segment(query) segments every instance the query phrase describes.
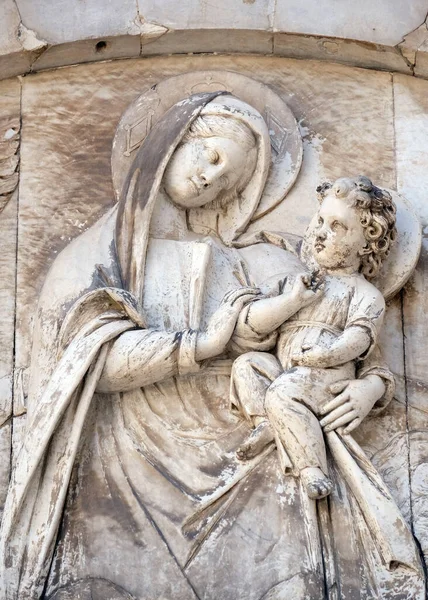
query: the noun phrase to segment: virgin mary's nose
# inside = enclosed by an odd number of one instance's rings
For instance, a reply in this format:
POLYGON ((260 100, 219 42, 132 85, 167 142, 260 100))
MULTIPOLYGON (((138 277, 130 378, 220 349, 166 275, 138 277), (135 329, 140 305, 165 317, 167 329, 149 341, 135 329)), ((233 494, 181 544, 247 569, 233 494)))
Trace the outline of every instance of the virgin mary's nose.
POLYGON ((223 173, 224 165, 211 165, 206 168, 200 173, 199 177, 202 184, 202 187, 207 188, 215 182, 223 173))
POLYGON ((211 182, 209 179, 209 178, 205 173, 201 173, 200 175, 200 179, 202 183, 202 187, 204 188, 208 188, 211 182))

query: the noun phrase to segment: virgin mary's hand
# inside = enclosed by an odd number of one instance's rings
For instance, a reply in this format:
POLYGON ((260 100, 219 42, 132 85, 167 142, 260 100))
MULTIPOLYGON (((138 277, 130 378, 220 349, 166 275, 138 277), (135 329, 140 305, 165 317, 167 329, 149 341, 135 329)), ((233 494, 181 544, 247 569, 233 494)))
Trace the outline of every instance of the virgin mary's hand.
POLYGON ((196 361, 203 360, 221 355, 224 351, 233 333, 238 318, 241 311, 246 304, 254 299, 260 293, 260 289, 249 287, 244 287, 232 291, 226 294, 220 306, 210 319, 206 329, 198 334, 196 345, 196 361))
POLYGON ((335 398, 323 406, 321 410, 321 415, 326 415, 319 421, 325 433, 338 429, 340 427, 346 427, 343 431, 344 434, 348 434, 358 427, 371 410, 376 402, 382 397, 385 392, 385 386, 381 378, 377 375, 369 375, 360 379, 339 381, 330 386, 330 391, 334 394, 338 394, 335 398))

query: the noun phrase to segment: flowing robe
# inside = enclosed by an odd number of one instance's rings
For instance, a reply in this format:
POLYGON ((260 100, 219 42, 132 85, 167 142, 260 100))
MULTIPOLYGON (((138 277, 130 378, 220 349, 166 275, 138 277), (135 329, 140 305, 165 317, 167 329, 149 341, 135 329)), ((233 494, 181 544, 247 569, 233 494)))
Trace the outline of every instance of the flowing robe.
MULTIPOLYGON (((40 301, 33 348, 28 434, 14 483, 14 497, 8 502, 9 530, 3 534, 7 544, 4 581, 7 600, 39 598, 42 593, 51 599, 90 598, 242 600, 332 598, 362 599, 389 597, 423 598, 423 578, 411 544, 406 567, 399 564, 394 572, 380 557, 378 547, 346 480, 332 463, 336 487, 330 499, 317 506, 301 492, 297 479, 283 476, 276 453, 270 448, 251 462, 241 463, 234 458, 236 449, 248 435, 248 424, 229 410, 230 355, 199 365, 192 360, 193 327, 203 327, 227 291, 247 283, 258 284, 278 273, 302 271, 298 257, 274 244, 262 243, 239 249, 227 248, 214 238, 195 241, 150 240, 147 251, 143 325, 130 297, 121 292, 113 239, 115 210, 64 249, 48 275, 40 301), (129 331, 141 332, 140 342, 124 357, 130 369, 137 354, 144 370, 145 386, 133 390, 128 377, 102 385, 100 375, 112 341, 129 331)), ((258 340, 251 334, 231 341, 235 351, 267 350, 275 345, 275 335, 258 340)), ((361 455, 351 476, 362 476, 370 466, 361 455)), ((367 364, 365 370, 382 374, 382 367, 367 364)), ((408 542, 405 530, 400 539, 408 542)))

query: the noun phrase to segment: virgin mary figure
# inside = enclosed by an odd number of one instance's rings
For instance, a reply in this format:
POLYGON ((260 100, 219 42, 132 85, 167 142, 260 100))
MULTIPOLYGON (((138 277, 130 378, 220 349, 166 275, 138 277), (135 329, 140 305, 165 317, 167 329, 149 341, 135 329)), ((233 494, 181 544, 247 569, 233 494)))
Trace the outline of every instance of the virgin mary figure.
MULTIPOLYGON (((258 336, 245 323, 246 304, 258 296, 263 281, 281 273, 299 274, 304 267, 284 236, 266 234, 246 243, 239 240, 260 201, 270 167, 270 140, 264 120, 254 108, 228 94, 197 94, 173 106, 153 128, 135 158, 118 205, 74 241, 56 259, 48 275, 39 301, 32 353, 27 430, 12 478, 1 531, 1 587, 4 600, 72 599, 265 600, 320 598, 404 598, 408 588, 413 599, 423 598, 423 578, 413 538, 381 479, 371 472, 387 515, 395 524, 396 537, 386 560, 365 517, 371 512, 357 503, 339 472, 329 508, 317 514, 317 503, 306 498, 295 479, 284 478, 272 445, 244 464, 236 459, 236 451, 248 434, 248 424, 229 409, 231 359, 243 352, 273 349, 276 335, 258 336)), ((361 384, 378 411, 388 403, 392 393, 392 375, 373 354, 349 389, 357 393, 361 384)), ((360 455, 353 461, 363 477, 371 465, 360 455)))

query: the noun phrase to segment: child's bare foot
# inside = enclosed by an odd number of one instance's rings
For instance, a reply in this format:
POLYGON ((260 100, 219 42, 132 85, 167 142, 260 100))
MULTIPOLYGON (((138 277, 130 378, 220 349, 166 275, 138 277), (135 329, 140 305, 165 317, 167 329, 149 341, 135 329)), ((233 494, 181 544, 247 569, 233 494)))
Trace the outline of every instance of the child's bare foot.
POLYGON ((274 438, 272 430, 268 421, 266 420, 258 424, 253 430, 245 442, 240 446, 236 452, 236 455, 239 460, 244 461, 251 459, 258 455, 269 443, 273 442, 274 438))
POLYGON ((331 480, 324 474, 320 468, 316 467, 309 467, 304 469, 300 473, 301 478, 309 497, 314 500, 321 499, 327 496, 331 493, 333 485, 331 480))

